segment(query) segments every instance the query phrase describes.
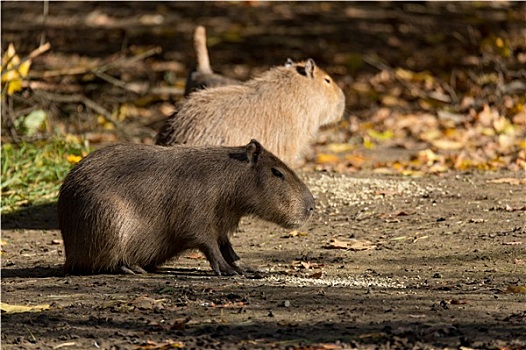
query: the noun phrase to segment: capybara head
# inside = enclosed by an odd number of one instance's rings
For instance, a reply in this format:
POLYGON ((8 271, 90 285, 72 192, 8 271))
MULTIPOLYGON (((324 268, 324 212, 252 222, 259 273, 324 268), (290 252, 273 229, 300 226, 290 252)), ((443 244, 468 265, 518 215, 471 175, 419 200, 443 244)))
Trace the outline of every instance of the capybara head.
POLYGON ((296 71, 303 80, 300 86, 304 85, 308 89, 312 89, 317 93, 312 96, 319 95, 319 105, 323 110, 320 115, 319 124, 320 126, 329 124, 340 120, 344 113, 345 107, 345 97, 342 90, 324 70, 318 67, 313 59, 307 59, 306 61, 294 63, 292 60, 288 59, 284 66, 285 69, 291 69, 296 71))
POLYGON ((297 228, 304 224, 314 212, 314 199, 311 193, 306 186, 288 166, 272 154, 264 149, 258 141, 253 139, 246 147, 247 159, 253 168, 254 174, 254 184, 253 188, 247 188, 246 191, 255 191, 255 194, 249 196, 250 200, 255 202, 253 208, 254 212, 249 214, 255 214, 263 219, 273 222, 287 228, 297 228))

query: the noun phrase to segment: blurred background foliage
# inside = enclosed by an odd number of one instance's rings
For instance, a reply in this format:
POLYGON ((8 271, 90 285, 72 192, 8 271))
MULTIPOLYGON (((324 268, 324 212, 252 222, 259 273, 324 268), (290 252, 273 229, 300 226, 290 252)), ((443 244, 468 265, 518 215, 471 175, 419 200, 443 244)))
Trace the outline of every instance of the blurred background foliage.
POLYGON ((196 64, 191 34, 197 24, 207 26, 209 51, 213 68, 224 75, 246 80, 290 58, 299 60, 311 57, 332 75, 345 92, 347 100, 346 114, 341 122, 323 130, 307 158, 303 169, 345 172, 366 171, 413 176, 447 173, 453 171, 526 170, 526 53, 525 32, 526 4, 522 2, 277 2, 251 1, 220 2, 2 2, 2 209, 55 196, 58 185, 69 168, 91 149, 119 141, 151 143, 159 126, 174 110, 173 106, 181 99, 187 73, 196 64))

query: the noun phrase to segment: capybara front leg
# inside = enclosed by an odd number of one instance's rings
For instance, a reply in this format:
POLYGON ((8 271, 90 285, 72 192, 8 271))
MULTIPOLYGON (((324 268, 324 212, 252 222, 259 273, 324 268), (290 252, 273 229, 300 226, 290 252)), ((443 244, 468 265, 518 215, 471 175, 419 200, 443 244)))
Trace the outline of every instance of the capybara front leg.
POLYGON ((218 276, 225 275, 235 275, 240 273, 232 266, 226 261, 222 254, 218 243, 214 242, 213 244, 207 244, 199 249, 204 253, 210 264, 212 269, 218 276))
POLYGON ((242 262, 240 257, 234 251, 230 241, 227 237, 227 239, 223 241, 220 245, 220 249, 223 256, 226 261, 240 273, 247 272, 260 272, 260 270, 256 267, 246 264, 242 262))

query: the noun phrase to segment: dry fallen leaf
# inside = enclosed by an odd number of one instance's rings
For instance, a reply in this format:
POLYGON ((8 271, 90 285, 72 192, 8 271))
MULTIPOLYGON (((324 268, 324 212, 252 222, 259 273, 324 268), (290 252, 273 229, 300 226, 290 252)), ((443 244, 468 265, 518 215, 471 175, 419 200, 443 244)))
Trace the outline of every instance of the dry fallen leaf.
POLYGON ((503 242, 502 245, 520 245, 524 242, 520 241, 513 241, 509 242, 503 242))
POLYGON ((185 254, 185 258, 190 259, 205 259, 205 257, 202 253, 198 252, 193 252, 186 255, 185 254))
POLYGON ((332 143, 327 145, 327 149, 329 152, 336 153, 344 153, 349 152, 355 149, 357 145, 353 145, 348 143, 332 143))
POLYGON ((526 286, 515 286, 509 285, 506 290, 507 293, 526 293, 526 286))
POLYGON ((308 278, 311 278, 318 279, 322 278, 323 274, 323 271, 319 271, 319 272, 314 273, 308 276, 308 278))
POLYGON ((341 162, 341 158, 333 154, 325 154, 321 153, 317 155, 316 162, 318 164, 337 164, 341 162))
POLYGON ((15 313, 34 312, 39 312, 50 309, 50 304, 43 304, 31 306, 15 305, 11 305, 6 303, 0 302, 0 309, 2 313, 9 314, 15 313))
POLYGON ((323 264, 314 263, 303 261, 294 261, 290 264, 295 268, 304 269, 319 269, 323 267, 325 265, 323 264))
POLYGON ((191 319, 190 317, 185 317, 187 318, 182 318, 176 319, 170 322, 170 329, 173 330, 184 330, 187 324, 191 319))
POLYGON ((376 245, 370 241, 366 240, 352 239, 349 241, 343 241, 336 239, 331 239, 329 243, 323 248, 330 249, 345 249, 355 251, 359 251, 372 249, 376 248, 376 245))
POLYGON ((157 300, 146 296, 139 296, 129 303, 138 309, 143 310, 151 310, 155 308, 161 308, 162 306, 162 302, 166 300, 167 299, 161 299, 157 300))
POLYGON ((284 236, 282 237, 285 238, 302 237, 309 235, 305 232, 300 232, 296 230, 293 230, 284 236))
POLYGON ((144 345, 139 346, 138 349, 151 350, 164 350, 173 349, 184 348, 185 344, 181 341, 177 341, 169 340, 165 342, 156 342, 149 340, 147 340, 144 345))

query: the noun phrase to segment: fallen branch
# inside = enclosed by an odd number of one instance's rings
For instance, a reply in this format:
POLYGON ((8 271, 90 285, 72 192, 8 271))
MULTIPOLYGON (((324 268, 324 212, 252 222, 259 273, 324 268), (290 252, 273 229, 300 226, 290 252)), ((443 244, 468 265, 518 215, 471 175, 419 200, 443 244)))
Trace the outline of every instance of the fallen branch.
POLYGON ((106 72, 110 68, 123 64, 130 64, 148 57, 161 52, 163 50, 159 47, 155 47, 142 53, 132 57, 131 58, 121 57, 114 61, 98 67, 79 67, 67 68, 58 70, 41 72, 41 74, 33 74, 32 77, 35 78, 48 78, 60 76, 64 76, 85 74, 89 73, 98 74, 106 72))

